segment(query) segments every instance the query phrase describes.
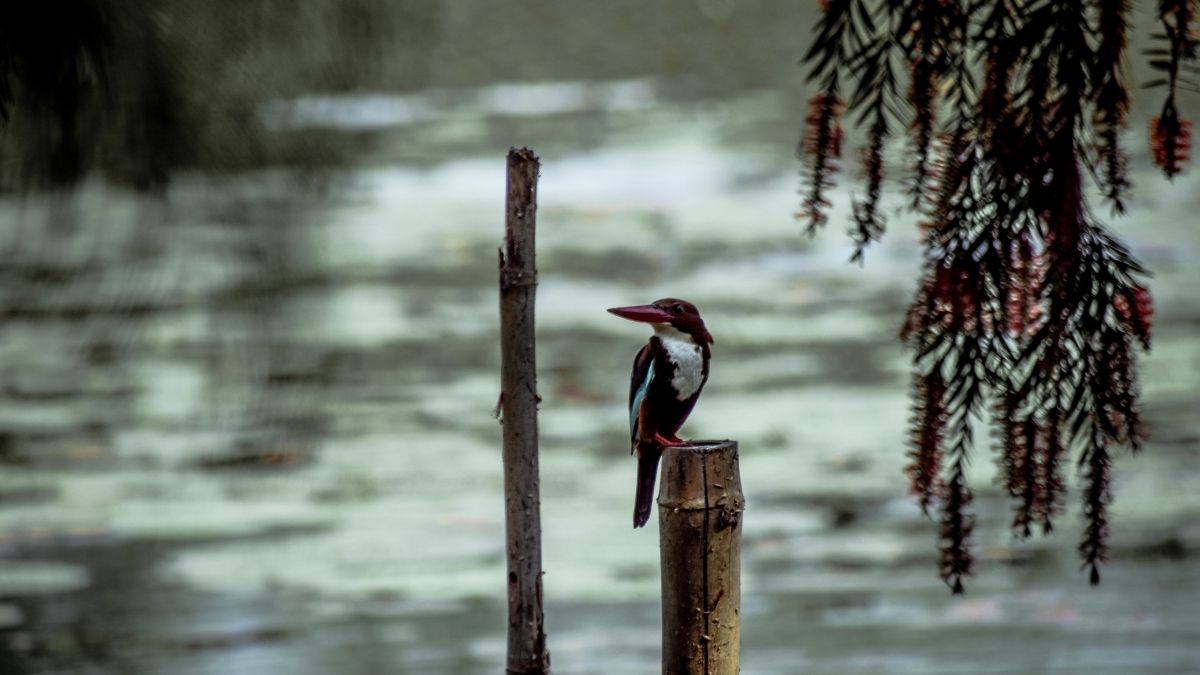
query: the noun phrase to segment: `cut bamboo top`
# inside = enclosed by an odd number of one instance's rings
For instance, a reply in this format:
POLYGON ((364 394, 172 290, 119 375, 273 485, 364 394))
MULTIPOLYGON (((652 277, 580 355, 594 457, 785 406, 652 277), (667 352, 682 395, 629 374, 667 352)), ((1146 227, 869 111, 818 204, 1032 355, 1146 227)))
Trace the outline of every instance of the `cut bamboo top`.
POLYGON ((677 510, 700 510, 723 509, 735 518, 744 508, 744 498, 741 488, 738 464, 738 442, 730 440, 703 440, 691 442, 687 445, 665 449, 658 503, 661 507, 677 510))

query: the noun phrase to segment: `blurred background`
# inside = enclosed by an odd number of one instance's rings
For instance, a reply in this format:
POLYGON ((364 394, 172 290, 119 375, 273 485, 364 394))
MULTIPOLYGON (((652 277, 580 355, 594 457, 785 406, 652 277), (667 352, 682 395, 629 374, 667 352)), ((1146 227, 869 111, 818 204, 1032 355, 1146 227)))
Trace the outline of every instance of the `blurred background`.
MULTIPOLYGON (((1200 305, 1194 271, 1200 251, 1196 170, 1169 184, 1151 168, 1145 135, 1159 92, 1136 91, 1128 144, 1135 183, 1128 217, 1108 220, 1154 273, 1155 347, 1141 368, 1150 440, 1140 457, 1118 457, 1112 560, 1095 589, 1078 570, 1076 493, 1054 537, 1015 543, 982 425, 975 457, 977 574, 964 597, 951 597, 936 575, 936 528, 905 494, 908 357, 896 335, 921 265, 916 219, 891 207, 890 232, 860 267, 849 264, 848 207, 855 170, 842 175, 829 231, 810 241, 793 218, 799 166, 793 156, 807 97, 800 66, 818 4, 791 0, 552 1, 284 0, 67 0, 0 9, 11 74, 0 164, 0 673, 412 673, 496 673, 505 660, 504 539, 499 442, 496 253, 502 234, 505 151, 526 144, 541 156, 538 307, 546 622, 555 673, 658 673, 659 659, 657 524, 631 531, 634 466, 627 453, 627 369, 647 334, 603 309, 678 295, 698 304, 716 338, 711 380, 683 435, 739 439, 745 491, 743 673, 1200 673, 1200 518, 1200 305)), ((1142 5, 1130 64, 1137 76, 1151 19, 1142 5)))

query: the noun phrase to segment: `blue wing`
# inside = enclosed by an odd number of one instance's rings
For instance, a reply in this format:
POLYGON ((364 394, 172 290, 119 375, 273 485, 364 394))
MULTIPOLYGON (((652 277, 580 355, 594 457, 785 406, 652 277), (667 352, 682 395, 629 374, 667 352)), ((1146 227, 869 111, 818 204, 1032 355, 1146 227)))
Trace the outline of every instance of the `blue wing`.
POLYGON ((640 414, 640 409, 654 378, 654 360, 652 354, 652 346, 649 342, 637 355, 634 362, 631 377, 631 381, 629 405, 629 417, 631 442, 635 443, 638 435, 638 422, 640 414))

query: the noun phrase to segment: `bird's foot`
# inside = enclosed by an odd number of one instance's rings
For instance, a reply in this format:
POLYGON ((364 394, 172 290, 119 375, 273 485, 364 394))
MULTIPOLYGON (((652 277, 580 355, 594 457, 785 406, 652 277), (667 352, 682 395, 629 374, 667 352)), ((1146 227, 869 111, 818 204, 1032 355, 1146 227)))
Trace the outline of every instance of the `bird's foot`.
POLYGON ((688 442, 680 439, 677 437, 673 436, 669 438, 663 436, 659 434, 656 434, 654 440, 656 444, 663 448, 667 448, 684 446, 688 444, 688 442))

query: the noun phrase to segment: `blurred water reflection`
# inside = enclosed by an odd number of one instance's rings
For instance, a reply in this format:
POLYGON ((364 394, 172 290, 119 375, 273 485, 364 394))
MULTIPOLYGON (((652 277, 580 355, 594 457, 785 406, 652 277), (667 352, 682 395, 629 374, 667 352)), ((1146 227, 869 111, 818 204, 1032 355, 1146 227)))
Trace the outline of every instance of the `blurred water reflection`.
MULTIPOLYGON (((835 231, 808 242, 793 219, 796 121, 803 95, 794 63, 812 11, 795 3, 669 2, 660 5, 566 11, 551 1, 463 2, 412 14, 429 35, 397 40, 412 4, 352 3, 384 37, 356 57, 343 52, 358 29, 327 33, 310 7, 283 34, 327 40, 318 52, 360 80, 305 78, 300 42, 259 36, 264 53, 232 59, 262 76, 265 90, 249 98, 259 144, 279 149, 233 167, 207 160, 148 195, 96 177, 67 192, 0 199, 3 275, 0 334, 0 671, 18 673, 494 673, 504 652, 503 519, 498 443, 495 260, 502 213, 504 151, 526 143, 542 153, 539 307, 547 621, 557 673, 651 673, 658 669, 657 537, 627 528, 633 478, 623 430, 626 364, 643 336, 602 309, 678 294, 698 303, 717 339, 712 381, 685 434, 741 439, 746 492, 744 673, 1200 672, 1200 616, 1194 601, 1197 497, 1200 304, 1191 271, 1200 252, 1194 177, 1168 186, 1143 169, 1122 231, 1156 274, 1157 338, 1143 375, 1152 439, 1141 458, 1120 460, 1113 561, 1100 589, 1088 589, 1076 568, 1071 518, 1056 538, 1015 545, 985 451, 977 456, 980 570, 966 599, 951 599, 934 574, 934 530, 906 497, 902 474, 908 360, 894 336, 919 263, 915 224, 902 216, 862 269, 845 264, 851 246, 835 231)), ((226 25, 163 3, 179 25, 226 25)), ((278 17, 277 2, 246 3, 278 17)))

